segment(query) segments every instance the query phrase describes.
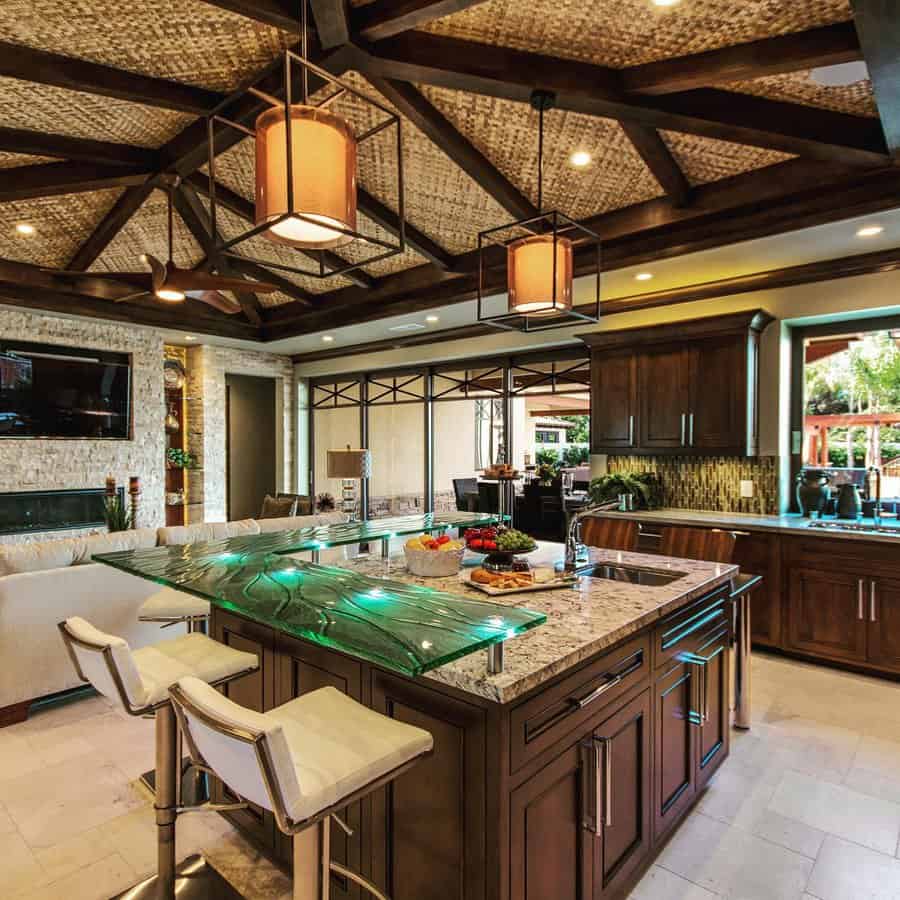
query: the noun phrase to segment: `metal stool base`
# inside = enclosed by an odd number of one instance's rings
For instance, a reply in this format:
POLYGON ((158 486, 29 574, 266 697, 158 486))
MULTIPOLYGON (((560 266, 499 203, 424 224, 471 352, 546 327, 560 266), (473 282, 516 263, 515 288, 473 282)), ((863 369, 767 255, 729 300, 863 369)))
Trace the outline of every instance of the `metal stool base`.
MULTIPOLYGON (((178 900, 245 900, 244 896, 226 881, 202 856, 194 855, 186 859, 177 869, 175 892, 178 900)), ((159 896, 157 889, 158 877, 154 875, 110 899, 112 900, 158 900, 159 896)))

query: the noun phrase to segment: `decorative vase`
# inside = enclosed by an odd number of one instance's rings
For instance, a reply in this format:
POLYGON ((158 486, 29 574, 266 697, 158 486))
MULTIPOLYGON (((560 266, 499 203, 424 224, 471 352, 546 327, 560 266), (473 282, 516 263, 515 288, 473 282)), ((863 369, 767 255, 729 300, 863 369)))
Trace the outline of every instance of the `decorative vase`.
POLYGON ((800 472, 797 477, 796 497, 802 515, 807 517, 815 514, 822 515, 831 497, 828 474, 820 470, 808 469, 800 472))
POLYGON ((855 485, 851 483, 846 483, 841 485, 838 492, 837 507, 837 512, 838 518, 855 520, 860 518, 862 514, 862 501, 859 493, 855 485))

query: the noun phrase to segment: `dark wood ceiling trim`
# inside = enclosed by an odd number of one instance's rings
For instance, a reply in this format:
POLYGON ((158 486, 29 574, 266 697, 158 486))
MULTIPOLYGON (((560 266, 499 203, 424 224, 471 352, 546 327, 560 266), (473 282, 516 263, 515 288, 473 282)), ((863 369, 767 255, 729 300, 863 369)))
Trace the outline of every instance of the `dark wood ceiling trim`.
POLYGON ((109 66, 0 41, 0 76, 8 77, 135 102, 154 107, 202 115, 216 106, 223 98, 221 94, 198 87, 130 72, 109 66))
POLYGON ((347 43, 350 38, 347 4, 347 0, 310 0, 310 7, 321 47, 326 50, 347 43))
MULTIPOLYGON (((232 270, 226 257, 216 258, 215 247, 218 236, 213 236, 208 214, 193 189, 182 184, 173 196, 175 209, 195 239, 203 249, 208 259, 214 262, 214 266, 222 275, 229 277, 235 274, 232 270)), ((244 315, 251 324, 259 327, 262 323, 258 296, 249 289, 245 291, 235 291, 234 295, 240 305, 244 315)))
POLYGON ((297 3, 281 2, 277 0, 205 0, 210 4, 219 8, 244 16, 260 23, 286 31, 298 32, 300 26, 300 22, 297 12, 299 8, 297 3))
MULTIPOLYGON (((303 306, 311 308, 314 304, 314 296, 279 273, 246 259, 231 257, 228 262, 232 269, 242 275, 255 280, 265 280, 278 286, 279 291, 303 306)), ((265 309, 263 315, 264 320, 268 313, 265 309)))
POLYGON ((0 126, 0 150, 102 165, 141 167, 151 170, 158 169, 160 161, 158 151, 126 144, 68 136, 0 126))
POLYGON ((690 202, 691 186, 665 142, 656 130, 633 122, 621 122, 621 126, 636 150, 667 195, 670 201, 676 206, 684 206, 690 202))
POLYGON ((535 84, 556 92, 558 108, 743 144, 757 146, 812 158, 863 166, 882 165, 888 157, 878 120, 708 88, 653 97, 624 93, 620 72, 583 62, 563 60, 503 47, 490 46, 423 32, 401 34, 372 46, 371 52, 359 58, 364 74, 427 84, 525 102, 535 84))
POLYGON ((369 80, 378 91, 515 219, 525 219, 537 215, 538 211, 535 205, 529 200, 465 137, 457 129, 426 97, 410 83, 373 76, 369 80))
POLYGON ((783 74, 858 60, 862 55, 854 22, 848 21, 805 31, 631 67, 621 71, 624 90, 654 95, 683 91, 732 81, 751 80, 772 75, 783 74))
POLYGON ((0 202, 29 199, 92 191, 115 187, 128 187, 144 183, 153 174, 145 169, 136 169, 119 166, 101 166, 87 163, 71 162, 59 162, 32 165, 0 170, 0 202))
POLYGON ((890 152, 896 158, 900 158, 900 18, 895 0, 851 0, 857 29, 868 66, 882 125, 890 152))
POLYGON ((375 2, 356 8, 352 16, 352 29, 353 35, 368 41, 375 41, 390 37, 401 32, 422 26, 433 20, 455 13, 476 5, 485 0, 375 0, 375 2))
POLYGON ((110 243, 148 198, 154 187, 152 179, 143 184, 128 188, 103 218, 88 238, 73 255, 66 268, 74 270, 86 270, 96 261, 110 243))

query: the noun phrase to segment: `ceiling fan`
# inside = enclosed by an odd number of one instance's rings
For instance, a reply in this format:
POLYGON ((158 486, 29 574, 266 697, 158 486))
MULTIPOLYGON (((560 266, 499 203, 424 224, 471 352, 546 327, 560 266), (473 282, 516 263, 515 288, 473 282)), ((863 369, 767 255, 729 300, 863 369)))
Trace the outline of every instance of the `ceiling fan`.
POLYGON ((168 260, 164 263, 150 254, 143 254, 140 260, 150 268, 149 273, 135 272, 121 272, 91 273, 50 269, 53 274, 62 276, 99 278, 138 287, 137 292, 115 298, 115 302, 126 302, 149 294, 169 303, 180 302, 188 298, 202 302, 228 315, 241 312, 241 305, 221 291, 244 291, 256 293, 270 293, 279 289, 274 284, 237 277, 226 277, 199 270, 179 268, 173 261, 173 193, 181 179, 175 175, 167 184, 168 244, 168 260))

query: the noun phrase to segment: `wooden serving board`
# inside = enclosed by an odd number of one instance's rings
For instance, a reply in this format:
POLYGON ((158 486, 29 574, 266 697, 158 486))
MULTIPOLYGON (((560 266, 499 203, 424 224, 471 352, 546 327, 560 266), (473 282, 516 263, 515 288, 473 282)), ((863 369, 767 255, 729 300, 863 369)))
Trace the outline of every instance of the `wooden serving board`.
POLYGON ((568 576, 564 575, 559 578, 549 582, 539 583, 533 583, 527 586, 505 589, 497 588, 487 584, 484 584, 471 580, 472 569, 464 569, 459 576, 461 582, 467 586, 492 596, 499 596, 564 588, 571 588, 579 582, 577 576, 568 576))

